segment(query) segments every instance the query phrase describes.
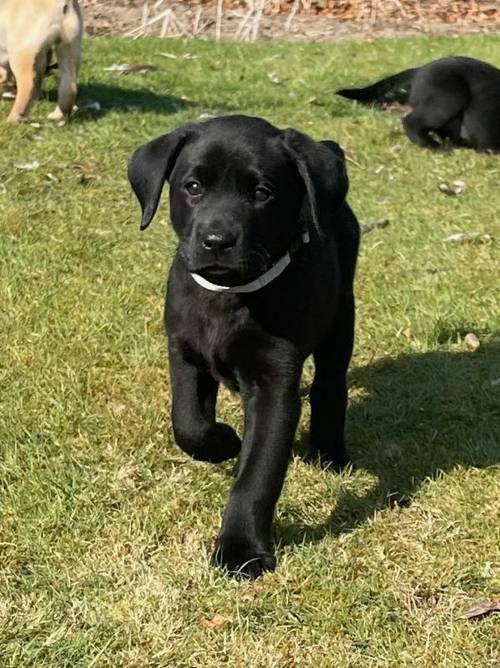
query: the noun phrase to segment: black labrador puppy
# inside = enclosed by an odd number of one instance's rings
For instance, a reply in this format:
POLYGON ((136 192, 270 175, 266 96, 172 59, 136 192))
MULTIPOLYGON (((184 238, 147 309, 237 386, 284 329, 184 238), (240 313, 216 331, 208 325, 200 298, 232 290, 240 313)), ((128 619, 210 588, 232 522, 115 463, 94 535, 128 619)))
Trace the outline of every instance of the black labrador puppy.
POLYGON ((165 314, 170 363, 173 431, 178 445, 194 459, 217 463, 240 455, 239 470, 231 492, 213 557, 216 564, 252 578, 275 567, 270 538, 274 509, 283 484, 300 413, 299 387, 304 360, 314 354, 315 376, 311 391, 310 445, 323 462, 341 469, 348 461, 343 439, 347 398, 346 373, 353 346, 354 312, 353 282, 359 238, 358 222, 345 200, 348 187, 343 152, 334 141, 316 142, 294 129, 280 130, 262 119, 236 115, 216 118, 202 123, 185 125, 138 148, 130 161, 128 175, 142 208, 142 229, 147 228, 155 214, 165 180, 170 183, 170 215, 179 243, 168 278, 165 314), (241 393, 245 412, 243 442, 230 426, 216 421, 216 398, 220 382, 241 393))
POLYGON ((500 70, 489 64, 472 58, 462 57, 447 57, 416 68, 406 70, 363 88, 337 90, 338 95, 363 102, 379 104, 390 101, 408 103, 413 109, 403 120, 405 131, 411 141, 422 147, 437 148, 441 145, 434 135, 441 139, 449 139, 453 144, 483 150, 500 150, 500 70))

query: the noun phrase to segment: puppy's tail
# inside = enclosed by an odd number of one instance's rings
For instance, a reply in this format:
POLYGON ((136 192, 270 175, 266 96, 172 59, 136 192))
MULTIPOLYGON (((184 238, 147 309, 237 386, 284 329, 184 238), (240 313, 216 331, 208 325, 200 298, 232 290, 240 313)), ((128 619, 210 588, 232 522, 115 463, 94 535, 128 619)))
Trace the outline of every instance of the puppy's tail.
POLYGON ((385 102, 398 102, 403 104, 407 102, 410 94, 412 81, 419 68, 411 68, 390 76, 364 88, 342 89, 337 90, 336 94, 340 95, 347 98, 365 103, 381 104, 385 102))

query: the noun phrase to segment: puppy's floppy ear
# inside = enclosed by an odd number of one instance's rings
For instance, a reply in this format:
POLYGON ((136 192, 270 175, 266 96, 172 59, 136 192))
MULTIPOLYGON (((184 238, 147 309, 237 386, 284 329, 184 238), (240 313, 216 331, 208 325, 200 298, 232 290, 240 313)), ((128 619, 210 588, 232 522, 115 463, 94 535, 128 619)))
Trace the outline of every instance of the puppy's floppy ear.
POLYGON ((344 152, 337 143, 330 141, 315 142, 307 136, 293 129, 286 129, 283 133, 283 141, 285 148, 296 164, 299 173, 305 185, 310 207, 313 222, 320 237, 324 234, 328 226, 329 220, 334 211, 343 203, 348 191, 348 178, 345 166, 344 152))
POLYGON ((151 222, 156 212, 165 180, 168 180, 177 159, 191 131, 192 126, 186 125, 141 146, 134 152, 128 166, 128 178, 134 192, 140 203, 142 211, 141 230, 145 229, 151 222))

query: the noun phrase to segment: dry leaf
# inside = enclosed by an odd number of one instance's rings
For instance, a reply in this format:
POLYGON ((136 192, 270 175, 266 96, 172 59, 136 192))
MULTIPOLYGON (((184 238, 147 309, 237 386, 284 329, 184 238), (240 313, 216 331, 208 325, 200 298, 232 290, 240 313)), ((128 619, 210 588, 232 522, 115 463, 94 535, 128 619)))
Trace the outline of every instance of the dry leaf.
POLYGON ((17 168, 17 169, 30 171, 38 169, 40 167, 40 163, 39 162, 35 160, 35 161, 23 163, 17 163, 13 165, 17 168))
POLYGON ((454 233, 448 237, 443 241, 448 242, 457 242, 461 243, 466 242, 470 242, 480 244, 492 243, 493 239, 492 235, 488 234, 472 233, 467 234, 465 233, 454 233))
POLYGON ((156 71, 160 68, 158 66, 146 64, 126 64, 114 64, 108 67, 104 68, 105 71, 118 72, 122 74, 136 73, 143 74, 152 71, 156 71))
POLYGON ((92 100, 88 100, 84 102, 80 108, 81 111, 94 112, 100 112, 101 110, 101 105, 98 101, 92 100))
POLYGON ((403 335, 408 339, 411 339, 412 337, 412 331, 410 327, 408 327, 402 331, 403 335))
POLYGON ((205 618, 200 621, 201 625, 211 629, 216 630, 228 624, 232 623, 233 619, 219 614, 215 614, 210 620, 205 618))
POLYGON ((411 111, 411 107, 408 105, 400 103, 396 101, 382 103, 381 108, 384 111, 395 113, 406 114, 411 111))
POLYGON ((388 226, 390 222, 387 218, 367 223, 360 223, 361 233, 364 234, 370 232, 375 229, 382 229, 388 226))
POLYGON ((464 338, 464 342, 468 349, 473 350, 473 351, 479 348, 480 346, 480 342, 478 338, 475 333, 469 332, 471 333, 466 334, 464 338))
POLYGON ((158 55, 159 55, 166 58, 173 59, 178 59, 179 57, 178 55, 168 52, 159 52, 158 55))
POLYGON ((466 189, 466 184, 462 181, 457 180, 450 183, 444 182, 444 181, 438 184, 439 190, 445 194, 452 196, 455 196, 463 193, 466 189))
POLYGON ((126 71, 129 66, 128 64, 114 64, 112 65, 104 68, 105 71, 110 71, 115 72, 113 71, 121 72, 126 71))
POLYGON ((466 619, 481 617, 492 612, 500 612, 500 599, 481 602, 475 605, 464 613, 463 613, 462 617, 466 619))
POLYGON ((200 57, 190 53, 186 53, 181 55, 180 56, 169 52, 159 52, 157 55, 167 58, 172 59, 181 59, 188 60, 197 59, 200 57))

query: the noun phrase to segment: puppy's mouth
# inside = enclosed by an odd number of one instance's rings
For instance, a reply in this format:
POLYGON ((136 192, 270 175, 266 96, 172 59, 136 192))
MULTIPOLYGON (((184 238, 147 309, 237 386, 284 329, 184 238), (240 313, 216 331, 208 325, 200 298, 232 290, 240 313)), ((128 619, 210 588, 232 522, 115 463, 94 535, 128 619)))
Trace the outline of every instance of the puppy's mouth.
POLYGON ((189 268, 189 271, 196 274, 209 281, 217 284, 231 286, 231 287, 246 282, 248 279, 245 273, 241 272, 240 268, 219 264, 213 264, 189 268))
POLYGON ((237 257, 226 258, 222 259, 217 257, 211 258, 200 257, 198 253, 192 255, 185 252, 181 247, 181 253, 186 263, 189 272, 200 276, 211 283, 223 286, 232 287, 249 283, 264 273, 270 267, 270 257, 268 252, 260 249, 255 249, 237 257))

